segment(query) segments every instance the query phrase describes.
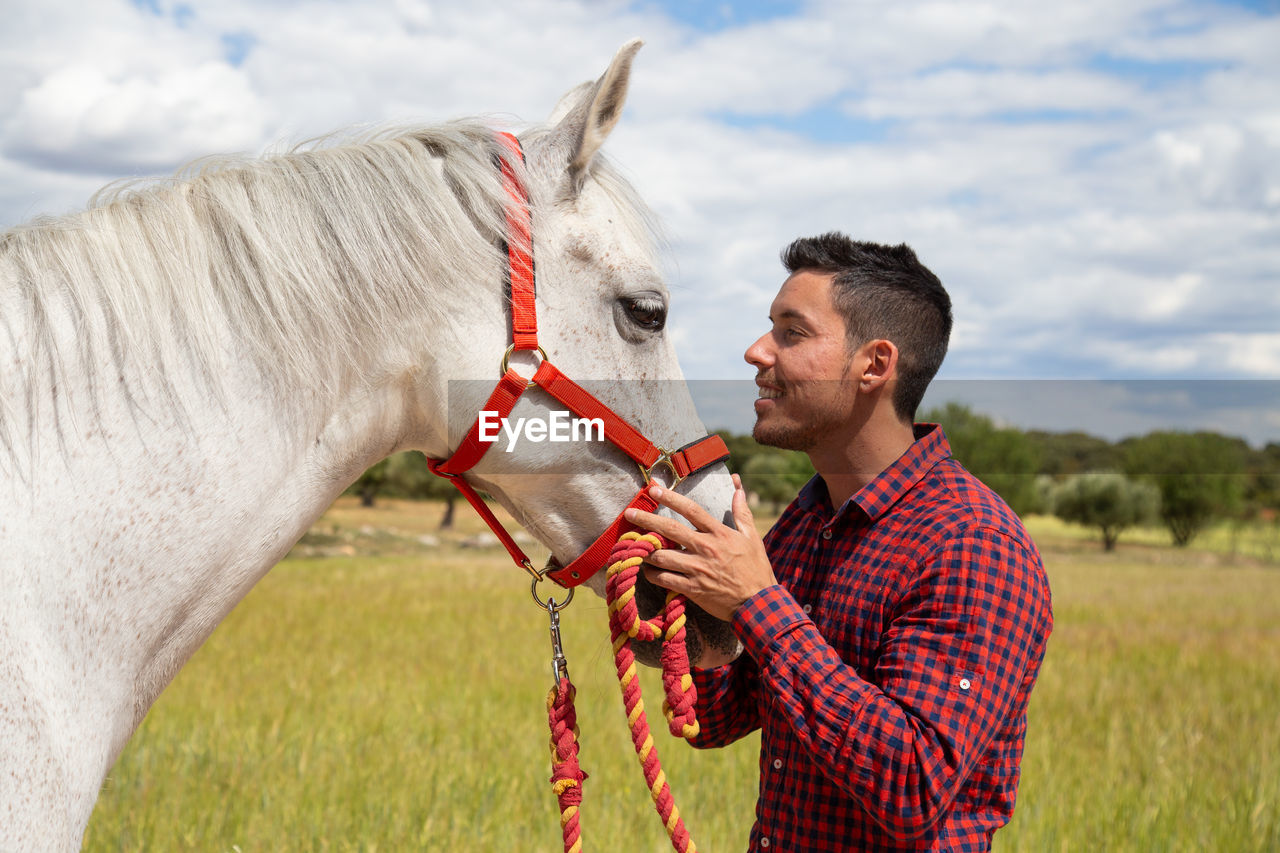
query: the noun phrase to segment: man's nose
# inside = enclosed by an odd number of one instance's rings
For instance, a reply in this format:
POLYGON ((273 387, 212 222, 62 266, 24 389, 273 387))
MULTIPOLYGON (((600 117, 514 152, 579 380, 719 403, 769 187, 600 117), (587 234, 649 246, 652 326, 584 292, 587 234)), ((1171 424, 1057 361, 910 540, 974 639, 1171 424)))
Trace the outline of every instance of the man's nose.
POLYGON ((773 363, 772 351, 769 346, 771 338, 770 334, 766 333, 756 340, 744 353, 744 358, 746 362, 758 368, 764 368, 773 363))

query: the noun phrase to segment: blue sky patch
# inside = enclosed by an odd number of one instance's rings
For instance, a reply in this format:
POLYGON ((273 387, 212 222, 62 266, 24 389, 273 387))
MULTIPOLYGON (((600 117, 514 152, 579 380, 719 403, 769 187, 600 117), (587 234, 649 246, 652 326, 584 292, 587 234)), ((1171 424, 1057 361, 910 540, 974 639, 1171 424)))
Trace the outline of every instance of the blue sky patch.
POLYGON ((748 24, 773 20, 792 16, 800 12, 804 4, 801 0, 736 0, 730 3, 723 0, 638 0, 631 5, 638 9, 659 9, 668 17, 699 31, 714 32, 743 26, 748 24))
POLYGON ((1032 108, 1012 109, 990 113, 986 118, 1003 125, 1016 126, 1046 124, 1059 124, 1103 121, 1117 118, 1122 115, 1122 111, 1040 107, 1032 108))
POLYGON ((884 142, 898 122, 889 120, 875 120, 850 115, 834 104, 822 103, 796 115, 773 114, 761 115, 757 114, 749 115, 726 112, 716 114, 715 118, 730 126, 749 130, 770 129, 797 135, 816 142, 840 144, 884 142))
POLYGON ((1150 87, 1181 85, 1198 79, 1211 72, 1229 67, 1227 63, 1192 60, 1146 60, 1133 57, 1104 54, 1093 56, 1084 66, 1089 70, 1139 81, 1150 87))
POLYGON ((243 32, 227 33, 221 36, 223 55, 227 62, 234 67, 241 66, 256 43, 256 39, 251 33, 243 32))
POLYGON ((1239 7, 1264 14, 1275 14, 1280 13, 1280 0, 1215 0, 1219 5, 1239 7))
MULTIPOLYGON (((190 4, 182 2, 175 5, 167 13, 179 28, 186 28, 197 16, 196 10, 190 4)), ((166 15, 166 10, 162 4, 161 0, 128 0, 134 7, 156 17, 162 17, 166 15)))

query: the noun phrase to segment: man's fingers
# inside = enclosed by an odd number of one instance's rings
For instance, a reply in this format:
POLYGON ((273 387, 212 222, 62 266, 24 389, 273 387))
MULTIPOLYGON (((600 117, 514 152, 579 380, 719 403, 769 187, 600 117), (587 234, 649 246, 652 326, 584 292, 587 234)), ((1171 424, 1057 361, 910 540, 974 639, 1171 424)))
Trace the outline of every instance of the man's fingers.
POLYGON ((659 534, 668 540, 683 546, 689 545, 691 535, 694 531, 676 519, 661 516, 641 510, 632 508, 627 510, 624 517, 631 523, 641 528, 659 534))
POLYGON ((672 510, 685 518, 698 530, 702 532, 709 532, 718 522, 697 503, 691 499, 672 490, 655 486, 650 488, 650 494, 659 504, 672 510))
POLYGON ((685 576, 691 568, 691 556, 684 552, 668 549, 660 549, 653 552, 645 558, 645 565, 668 572, 675 573, 685 576))
POLYGON ((656 567, 647 562, 641 566, 645 576, 654 585, 673 592, 687 594, 693 591, 691 580, 688 576, 677 571, 672 571, 656 567))

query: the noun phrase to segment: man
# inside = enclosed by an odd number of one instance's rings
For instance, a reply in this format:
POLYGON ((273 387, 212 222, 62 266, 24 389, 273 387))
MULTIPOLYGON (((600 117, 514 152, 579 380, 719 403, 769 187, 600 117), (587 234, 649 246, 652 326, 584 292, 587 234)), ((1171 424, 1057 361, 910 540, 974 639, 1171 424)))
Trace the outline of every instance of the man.
POLYGON ((761 541, 739 482, 733 505, 736 529, 720 523, 690 500, 663 489, 657 500, 693 524, 632 510, 629 519, 681 546, 653 553, 647 573, 652 582, 685 594, 715 616, 731 621, 746 653, 730 665, 695 673, 702 732, 694 745, 717 748, 761 728, 760 790, 749 846, 756 851, 843 850, 984 850, 1012 814, 1026 727, 1026 708, 1052 625, 1049 588, 1038 552, 1014 512, 954 460, 939 426, 913 424, 914 414, 946 351, 951 324, 950 300, 939 281, 908 248, 862 243, 836 233, 796 241, 782 253, 788 276, 769 310, 772 328, 747 350, 745 359, 758 370, 755 437, 761 443, 807 452, 817 473, 761 541))

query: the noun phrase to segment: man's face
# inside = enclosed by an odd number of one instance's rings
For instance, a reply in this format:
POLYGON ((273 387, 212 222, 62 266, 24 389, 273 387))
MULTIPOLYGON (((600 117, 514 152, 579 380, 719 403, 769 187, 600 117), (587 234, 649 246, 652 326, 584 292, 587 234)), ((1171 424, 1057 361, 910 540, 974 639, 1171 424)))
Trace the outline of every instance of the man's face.
POLYGON ((851 354, 846 344, 846 323, 833 304, 831 274, 801 270, 787 278, 770 308, 771 330, 759 338, 745 353, 745 359, 757 369, 758 398, 755 403, 757 419, 752 435, 761 444, 808 452, 825 442, 842 442, 852 422, 857 388, 851 354))

